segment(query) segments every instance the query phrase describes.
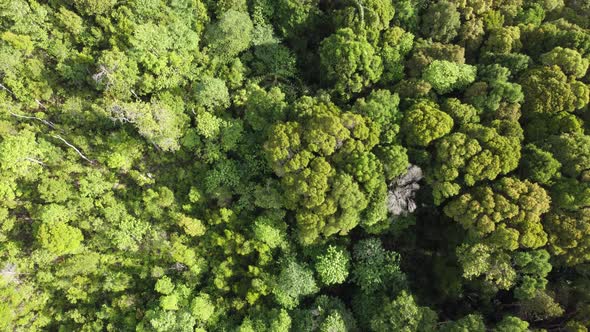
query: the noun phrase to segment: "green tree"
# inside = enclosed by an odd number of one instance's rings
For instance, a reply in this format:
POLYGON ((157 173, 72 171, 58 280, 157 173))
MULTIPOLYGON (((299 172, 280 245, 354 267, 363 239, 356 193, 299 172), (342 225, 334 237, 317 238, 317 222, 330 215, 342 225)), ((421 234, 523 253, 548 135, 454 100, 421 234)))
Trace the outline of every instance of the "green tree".
POLYGON ((206 32, 205 37, 208 46, 212 54, 225 60, 229 60, 246 50, 250 44, 252 36, 253 24, 248 14, 231 9, 222 14, 219 18, 219 20, 209 27, 206 32))
POLYGON ((574 178, 578 177, 585 182, 590 177, 590 173, 586 166, 590 160, 590 148, 588 144, 590 143, 590 136, 579 133, 574 134, 564 134, 557 136, 553 136, 548 139, 546 143, 549 150, 553 155, 562 165, 562 171, 564 175, 574 178))
POLYGON ((433 141, 438 139, 451 132, 453 125, 453 119, 447 114, 439 110, 435 102, 421 101, 415 104, 405 113, 402 128, 407 143, 411 145, 422 146, 427 146, 433 141))
POLYGON ((355 34, 351 28, 345 28, 337 31, 322 41, 320 47, 320 56, 323 76, 326 82, 333 84, 335 92, 344 98, 348 98, 354 93, 360 92, 365 88, 377 82, 382 74, 383 68, 381 59, 371 44, 366 41, 363 37, 355 34))
POLYGON ((316 284, 312 271, 304 265, 292 260, 290 260, 284 263, 274 282, 273 292, 278 303, 285 308, 292 309, 298 305, 301 298, 316 293, 319 289, 316 284))
POLYGON ((215 307, 214 302, 213 304, 209 295, 205 293, 202 293, 192 299, 191 304, 191 311, 193 315, 197 320, 202 322, 206 322, 212 317, 215 312, 215 307))
POLYGON ((37 232, 37 239, 42 247, 59 256, 76 252, 80 247, 84 237, 80 229, 69 225, 64 222, 59 221, 52 223, 41 223, 37 232))
POLYGON ((549 263, 550 255, 546 250, 541 249, 527 252, 519 252, 514 256, 514 260, 520 275, 520 280, 519 284, 514 291, 515 296, 520 299, 530 299, 535 297, 538 292, 544 290, 548 282, 545 278, 552 268, 551 264, 549 263))
POLYGON ((223 110, 230 106, 230 99, 228 90, 224 81, 218 78, 212 77, 204 77, 196 84, 195 93, 195 97, 198 105, 203 106, 210 111, 223 110))
POLYGON ((377 331, 416 331, 424 329, 425 327, 422 323, 423 316, 426 316, 425 312, 431 311, 427 308, 418 306, 415 302, 414 297, 403 290, 392 302, 387 301, 380 312, 373 318, 370 325, 372 330, 377 331))
POLYGON ((421 32, 427 37, 429 37, 436 41, 446 43, 452 40, 457 36, 459 28, 461 24, 460 15, 455 4, 448 1, 440 1, 430 5, 427 10, 422 19, 421 28, 421 32))
POLYGON ((292 319, 287 311, 283 309, 271 309, 265 308, 262 310, 258 310, 251 313, 244 319, 236 331, 245 332, 268 331, 286 332, 291 330, 292 319))
POLYGON ((576 97, 572 91, 571 86, 567 81, 567 77, 558 66, 554 65, 553 66, 537 68, 526 72, 520 81, 523 91, 525 97, 523 106, 523 110, 529 113, 543 113, 570 112, 574 110, 575 106, 576 97))
MULTIPOLYGON (((502 174, 506 174, 515 169, 520 159, 520 132, 516 131, 517 136, 510 132, 505 134, 493 127, 487 127, 480 124, 470 124, 464 126, 461 131, 450 134, 436 142, 435 164, 431 176, 427 178, 433 185, 434 203, 439 204, 445 199, 459 194, 460 185, 456 181, 462 181, 469 186, 486 179, 491 180, 502 174)), ((496 122, 496 126, 506 123, 514 124, 511 122, 496 122)))
POLYGON ((398 27, 393 27, 384 31, 381 35, 379 46, 379 53, 382 59, 383 65, 383 73, 380 81, 386 84, 394 83, 404 78, 405 75, 404 60, 411 50, 414 42, 414 35, 398 27))
POLYGON ((356 32, 361 34, 365 34, 370 42, 374 42, 378 37, 380 32, 388 28, 390 21, 393 19, 395 12, 394 4, 389 1, 379 0, 371 0, 360 2, 353 0, 344 2, 347 6, 337 11, 334 19, 336 26, 342 28, 346 27, 351 28, 356 32))
POLYGON ((380 143, 393 143, 397 141, 397 136, 399 132, 401 123, 403 116, 399 109, 400 99, 398 95, 387 90, 378 89, 380 90, 374 90, 365 98, 361 98, 357 99, 352 110, 365 116, 381 126, 381 132, 380 143))
POLYGON ((353 315, 342 300, 336 297, 331 297, 324 295, 320 295, 315 300, 311 306, 297 310, 294 316, 294 324, 293 329, 297 330, 306 331, 354 331, 358 329, 357 324, 353 315))
POLYGON ((484 50, 488 52, 503 54, 520 51, 519 50, 522 46, 520 39, 521 35, 520 31, 518 27, 512 26, 514 27, 499 27, 492 30, 490 35, 484 44, 484 50))
POLYGON ((249 86, 247 93, 247 98, 244 104, 246 122, 256 131, 268 130, 268 124, 284 120, 286 112, 287 104, 285 101, 285 95, 279 88, 275 87, 267 91, 257 86, 249 86))
POLYGON ((546 184, 551 184, 552 180, 558 175, 561 167, 561 163, 555 159, 553 155, 550 152, 543 150, 532 144, 528 144, 523 152, 521 168, 525 177, 539 183, 546 184))
POLYGON ((550 197, 542 187, 528 181, 523 181, 513 178, 507 177, 501 179, 492 187, 484 186, 476 187, 471 191, 449 202, 444 208, 445 214, 458 222, 473 235, 481 238, 489 234, 490 245, 494 245, 495 232, 516 232, 518 241, 517 247, 510 247, 504 249, 515 250, 519 246, 523 248, 538 248, 544 246, 547 242, 547 235, 543 229, 540 216, 549 211, 550 203, 550 197))
POLYGON ((464 64, 459 64, 443 60, 435 60, 426 67, 423 73, 423 79, 431 84, 434 89, 440 94, 445 94, 452 91, 452 90, 464 88, 475 80, 476 74, 476 67, 464 64))
POLYGON ((398 253, 390 251, 384 249, 380 240, 376 238, 368 238, 360 241, 356 244, 353 251, 352 280, 360 287, 363 292, 370 294, 374 292, 387 289, 393 284, 396 289, 400 289, 405 284, 405 277, 401 271, 400 266, 400 257, 398 253))
POLYGON ((549 66, 558 65, 566 75, 570 75, 579 78, 583 77, 586 73, 590 62, 590 60, 583 58, 582 55, 575 50, 567 48, 555 47, 554 49, 547 53, 541 55, 540 59, 544 65, 549 66))
POLYGON ((350 256, 345 249, 330 245, 326 249, 324 252, 316 257, 315 268, 322 283, 327 285, 343 283, 348 276, 349 270, 349 264, 350 256))
POLYGON ((485 324, 484 324, 482 316, 478 314, 469 314, 456 321, 450 322, 442 326, 441 331, 448 332, 456 332, 469 331, 482 332, 486 330, 485 324))
POLYGON ((505 316, 496 326, 493 331, 502 332, 507 332, 511 331, 518 332, 524 332, 528 331, 529 323, 518 318, 513 316, 505 316))
POLYGON ((578 211, 559 211, 551 212, 545 219, 544 225, 549 239, 549 244, 552 252, 563 260, 568 265, 574 265, 586 262, 590 260, 590 237, 587 236, 590 225, 590 212, 586 209, 581 209, 578 211))
POLYGON ((441 106, 442 110, 453 118, 454 123, 460 126, 470 123, 478 123, 480 119, 476 108, 469 104, 464 104, 459 100, 455 98, 448 98, 441 106))

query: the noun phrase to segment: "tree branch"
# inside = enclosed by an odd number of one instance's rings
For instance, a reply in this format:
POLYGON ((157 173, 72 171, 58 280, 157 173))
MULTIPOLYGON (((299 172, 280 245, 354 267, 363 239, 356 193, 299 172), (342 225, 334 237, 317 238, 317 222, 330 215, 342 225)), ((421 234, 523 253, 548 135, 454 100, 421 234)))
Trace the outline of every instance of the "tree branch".
POLYGON ((58 129, 54 126, 56 125, 50 121, 39 118, 33 116, 29 116, 19 115, 11 112, 10 114, 15 117, 27 119, 31 119, 40 121, 46 125, 53 129, 58 129))
POLYGON ((361 22, 364 22, 364 6, 362 2, 363 1, 357 0, 356 3, 357 7, 359 11, 361 22))
POLYGON ((25 160, 36 163, 43 166, 45 166, 47 165, 43 162, 37 159, 29 157, 27 157, 21 160, 25 160))
POLYGON ((36 103, 42 108, 46 111, 47 111, 47 107, 41 103, 38 99, 35 99, 36 103))
POLYGON ((77 148, 73 145, 68 142, 60 136, 58 135, 53 135, 51 136, 60 140, 66 144, 68 146, 75 150, 79 156, 91 164, 94 164, 95 162, 89 159, 77 148))
POLYGON ((6 91, 10 93, 12 96, 16 97, 16 95, 9 89, 2 84, 0 82, 0 88, 1 88, 6 91))

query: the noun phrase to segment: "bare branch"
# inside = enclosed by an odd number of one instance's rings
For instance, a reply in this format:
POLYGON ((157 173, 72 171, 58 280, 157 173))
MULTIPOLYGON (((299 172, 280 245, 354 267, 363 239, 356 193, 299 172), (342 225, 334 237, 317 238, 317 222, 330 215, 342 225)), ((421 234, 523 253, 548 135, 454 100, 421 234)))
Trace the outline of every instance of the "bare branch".
POLYGON ((108 78, 109 71, 104 65, 100 65, 99 68, 99 72, 96 73, 92 75, 93 80, 97 83, 101 83, 103 79, 106 76, 108 78))
MULTIPOLYGON (((16 96, 12 91, 2 84, 0 82, 0 88, 10 93, 10 94, 16 98, 16 96)), ((47 107, 43 104, 42 104, 40 100, 36 99, 35 98, 36 103, 42 108, 45 110, 47 110, 47 107)))
POLYGON ((2 84, 0 82, 0 88, 1 88, 6 91, 10 93, 12 96, 16 97, 16 96, 12 91, 2 84))
POLYGON ((7 282, 20 283, 18 279, 18 275, 22 274, 18 272, 16 264, 10 263, 6 263, 4 267, 0 271, 0 276, 2 276, 7 282))
POLYGON ((47 166, 46 165, 44 162, 34 158, 28 157, 25 158, 21 160, 25 160, 36 163, 43 166, 47 166))
POLYGON ((47 111, 47 107, 41 103, 38 99, 35 99, 36 103, 42 108, 47 111))
POLYGON ((73 145, 68 142, 60 136, 58 135, 53 135, 51 136, 60 140, 66 144, 68 146, 75 150, 79 156, 91 164, 94 164, 95 162, 89 159, 77 148, 73 145))
POLYGON ((43 123, 53 129, 58 129, 54 126, 56 125, 50 121, 32 116, 29 116, 19 115, 11 112, 10 114, 15 117, 27 119, 31 119, 39 121, 43 123))
POLYGON ((359 11, 361 22, 364 22, 364 6, 363 1, 356 0, 356 4, 359 11))

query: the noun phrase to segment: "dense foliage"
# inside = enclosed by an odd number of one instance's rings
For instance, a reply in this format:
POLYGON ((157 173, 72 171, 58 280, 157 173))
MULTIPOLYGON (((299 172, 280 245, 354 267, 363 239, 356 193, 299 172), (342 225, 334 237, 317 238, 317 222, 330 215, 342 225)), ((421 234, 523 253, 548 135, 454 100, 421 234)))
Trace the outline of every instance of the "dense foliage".
POLYGON ((473 332, 554 331, 583 332, 590 326, 590 2, 579 0, 0 0, 0 331, 466 331, 473 332))

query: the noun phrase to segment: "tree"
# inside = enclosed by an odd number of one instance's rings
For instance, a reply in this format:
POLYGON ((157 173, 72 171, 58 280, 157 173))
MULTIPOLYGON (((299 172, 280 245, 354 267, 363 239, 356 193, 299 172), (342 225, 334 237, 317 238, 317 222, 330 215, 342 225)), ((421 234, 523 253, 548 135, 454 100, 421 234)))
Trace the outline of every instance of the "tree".
POLYGON ((286 245, 286 233, 287 225, 281 220, 277 218, 284 214, 280 214, 276 216, 271 215, 258 217, 255 221, 253 227, 254 237, 255 239, 264 243, 271 249, 286 245))
POLYGON ((565 112, 560 112, 555 114, 551 113, 537 113, 529 117, 527 123, 524 127, 527 138, 530 141, 543 142, 546 138, 565 134, 577 134, 582 133, 582 123, 578 117, 573 114, 565 112))
POLYGON ((371 321, 371 329, 375 331, 402 331, 406 332, 424 330, 425 327, 422 321, 423 316, 427 316, 430 309, 423 307, 419 307, 415 302, 414 297, 403 290, 393 301, 387 301, 382 309, 371 321))
POLYGON ((495 332, 524 332, 528 331, 529 323, 518 318, 513 316, 505 316, 496 326, 494 329, 495 332))
POLYGON ((253 310, 242 322, 236 331, 245 332, 268 331, 286 332, 290 331, 292 322, 293 321, 288 312, 283 309, 270 309, 264 308, 264 310, 253 310))
POLYGON ((230 99, 228 90, 224 81, 214 77, 204 77, 197 83, 195 90, 195 97, 198 105, 205 107, 208 111, 216 111, 223 110, 230 106, 230 99))
POLYGON ((550 255, 546 250, 541 249, 527 252, 519 252, 514 256, 514 260, 520 275, 520 281, 514 292, 517 299, 531 299, 535 297, 538 292, 544 290, 548 282, 545 278, 552 268, 551 264, 549 263, 550 255))
POLYGON ((196 126, 195 127, 197 133, 207 139, 212 139, 217 138, 220 134, 222 126, 223 128, 224 121, 220 118, 209 112, 202 110, 197 113, 195 117, 196 126))
POLYGON ((336 11, 336 17, 334 18, 336 25, 340 28, 346 27, 351 28, 357 33, 366 35, 368 40, 372 43, 378 39, 380 32, 388 28, 390 22, 393 18, 395 13, 395 8, 392 2, 381 0, 371 0, 360 2, 353 0, 344 2, 347 6, 342 9, 336 11))
POLYGON ((168 95, 161 99, 153 99, 151 103, 138 102, 124 103, 113 103, 110 108, 113 119, 125 123, 129 123, 134 125, 142 136, 160 148, 165 151, 173 151, 178 150, 180 146, 178 141, 182 135, 183 129, 187 121, 187 117, 183 112, 183 103, 177 98, 168 95))
POLYGON ((560 304, 556 302, 554 298, 545 291, 538 291, 535 297, 521 302, 521 307, 518 315, 528 320, 544 320, 554 318, 563 315, 564 311, 560 304))
POLYGON ((493 64, 488 66, 481 66, 478 71, 478 80, 468 88, 466 89, 465 94, 467 101, 473 105, 483 113, 487 118, 517 121, 520 117, 520 104, 524 98, 521 86, 510 81, 510 70, 497 64, 493 64))
POLYGON ((444 208, 445 214, 459 223, 474 236, 481 238, 489 234, 490 245, 495 245, 494 241, 495 232, 516 232, 518 241, 517 247, 510 247, 504 249, 514 250, 518 248, 536 248, 544 246, 547 241, 547 235, 544 231, 541 222, 541 215, 549 211, 550 203, 550 197, 542 187, 528 181, 523 181, 513 178, 506 177, 501 179, 492 188, 485 186, 477 187, 468 193, 462 195, 448 203, 444 208), (506 228, 498 228, 502 226, 506 228))
POLYGON ((405 74, 404 69, 404 60, 411 50, 414 42, 414 35, 398 27, 393 27, 384 31, 381 35, 379 53, 383 62, 383 73, 381 77, 381 82, 388 84, 389 83, 394 83, 404 78, 405 74))
POLYGON ((460 15, 454 3, 447 1, 440 1, 430 5, 422 20, 421 27, 421 32, 427 37, 429 37, 436 41, 446 43, 452 40, 457 36, 458 30, 461 24, 460 15))
POLYGON ((383 166, 383 168, 386 180, 390 181, 400 176, 408 169, 409 165, 409 159, 407 153, 407 149, 400 145, 390 145, 384 146, 377 147, 375 153, 378 158, 383 166))
POLYGON ((530 56, 520 53, 507 53, 487 52, 482 55, 481 62, 487 65, 492 65, 495 63, 499 65, 508 69, 512 75, 518 75, 527 69, 528 69, 532 62, 532 60, 530 56))
POLYGON ((422 146, 427 146, 433 141, 442 137, 450 132, 453 126, 453 119, 448 115, 438 109, 438 105, 432 102, 424 101, 420 101, 412 106, 405 114, 402 126, 402 132, 405 134, 406 142, 411 145, 422 146))
POLYGON ((353 252, 352 279, 361 289, 365 293, 369 294, 386 289, 393 284, 395 289, 401 289, 405 281, 405 277, 400 269, 400 257, 398 253, 384 250, 380 240, 376 238, 369 238, 359 241, 355 246, 353 252))
POLYGON ((441 109, 446 113, 450 115, 453 119, 454 123, 460 126, 470 123, 478 123, 480 120, 477 109, 469 104, 464 104, 459 100, 455 98, 449 98, 441 105, 441 109))
POLYGON ((301 137, 299 134, 300 127, 298 123, 294 122, 287 122, 285 123, 279 123, 272 127, 272 131, 269 137, 273 138, 264 144, 271 166, 277 175, 281 176, 288 172, 298 170, 307 166, 312 156, 304 150, 299 153, 301 145, 301 137))
POLYGON ((245 121, 256 131, 268 130, 268 124, 280 121, 285 120, 285 116, 287 105, 285 101, 285 95, 279 88, 274 87, 267 91, 257 86, 250 86, 248 90, 248 95, 246 101, 244 102, 245 114, 245 121))
POLYGON ((267 156, 276 175, 281 178, 281 184, 284 189, 285 206, 291 210, 296 210, 295 217, 297 222, 299 239, 304 245, 319 241, 320 235, 329 236, 338 233, 343 236, 360 223, 363 212, 366 225, 371 225, 385 219, 385 181, 383 177, 373 175, 381 173, 381 164, 378 158, 370 151, 378 141, 379 131, 378 125, 358 114, 340 111, 325 95, 314 98, 304 97, 293 106, 300 122, 280 122, 274 126, 265 145, 267 156))
POLYGON ((383 90, 374 90, 365 98, 361 98, 357 99, 353 107, 353 111, 367 117, 375 123, 380 125, 381 135, 379 140, 381 144, 391 144, 397 142, 403 115, 399 110, 400 99, 398 95, 387 90, 383 90))
POLYGON ((241 12, 247 12, 247 2, 244 0, 219 0, 215 5, 215 10, 216 14, 218 17, 230 10, 235 10, 241 12))
POLYGON ((322 282, 327 285, 343 283, 348 276, 349 270, 349 263, 350 257, 348 253, 345 249, 330 245, 329 245, 324 253, 320 254, 316 258, 315 268, 322 282))
POLYGON ((115 6, 116 2, 115 0, 100 1, 98 0, 75 0, 74 5, 78 11, 83 14, 90 15, 99 15, 104 13, 108 11, 115 6))
POLYGON ((274 8, 273 22, 277 25, 277 29, 282 36, 288 39, 294 39, 302 34, 309 25, 313 26, 312 22, 320 15, 317 0, 307 0, 303 1, 293 0, 281 0, 274 3, 275 10, 274 8))
POLYGON ((340 96, 347 99, 354 93, 360 92, 365 88, 378 81, 382 73, 383 69, 381 58, 376 53, 375 49, 361 36, 355 34, 351 28, 344 28, 339 30, 322 41, 320 47, 320 56, 323 76, 326 82, 333 84, 335 92, 340 96))
POLYGON ((192 299, 191 306, 191 311, 194 317, 198 320, 202 322, 207 322, 211 318, 215 311, 215 305, 212 303, 209 295, 205 293, 201 293, 196 297, 192 299))
POLYGON ((131 92, 134 88, 139 76, 139 70, 136 61, 127 57, 123 52, 116 50, 102 51, 102 53, 97 62, 97 69, 92 78, 98 90, 103 90, 109 96, 123 99, 131 96, 131 92))
POLYGON ((517 22, 521 22, 523 24, 528 24, 532 25, 539 26, 545 18, 545 11, 540 4, 534 3, 525 7, 515 18, 517 22))
POLYGON ((575 50, 567 48, 555 47, 554 49, 547 53, 541 55, 541 60, 544 65, 549 66, 558 65, 566 75, 570 75, 579 78, 583 77, 586 73, 590 62, 590 60, 584 58, 575 50))
POLYGON ((478 314, 469 314, 456 321, 450 322, 442 326, 441 331, 448 332, 454 332, 469 331, 482 332, 486 330, 485 324, 484 324, 482 316, 478 314))
POLYGON ((303 331, 356 331, 358 328, 354 317, 350 311, 342 301, 336 297, 331 297, 324 295, 320 295, 315 300, 311 306, 297 310, 294 316, 294 324, 293 329, 303 331))
POLYGON ((557 177, 561 167, 561 163, 555 159, 553 155, 549 152, 541 149, 533 144, 528 144, 523 152, 521 168, 526 178, 530 179, 530 180, 544 184, 551 184, 553 178, 557 177))
MULTIPOLYGON (((457 195, 459 191, 459 185, 455 182, 462 180, 467 186, 472 186, 476 183, 485 179, 492 180, 502 174, 506 174, 515 169, 520 159, 520 131, 503 133, 493 127, 487 127, 480 124, 470 124, 463 127, 460 132, 452 133, 436 142, 435 164, 431 177, 427 178, 433 185, 433 192, 435 203, 440 204, 444 199, 457 195)), ((508 123, 512 124, 512 122, 495 122, 496 126, 508 123)), ((519 124, 515 124, 517 129, 519 124)))
POLYGON ((590 237, 587 236, 590 225, 590 211, 587 209, 579 209, 581 210, 571 212, 558 210, 550 213, 545 219, 544 225, 548 235, 550 247, 553 253, 562 259, 566 264, 571 266, 583 263, 590 260, 590 237))
POLYGON ((229 60, 236 56, 243 51, 247 49, 250 44, 253 25, 248 14, 231 9, 222 14, 217 21, 207 29, 205 37, 208 46, 212 54, 225 60, 229 60))
POLYGON ((546 113, 569 112, 574 111, 576 98, 567 79, 567 77, 558 66, 554 65, 553 66, 543 67, 527 71, 520 80, 525 98, 524 100, 523 109, 530 114, 535 113, 546 113))
POLYGON ((289 260, 283 264, 280 272, 277 276, 274 282, 273 292, 278 303, 286 309, 293 309, 298 305, 301 298, 316 293, 319 289, 317 286, 311 270, 304 265, 292 260, 289 260))
POLYGON ((476 67, 464 64, 459 64, 443 60, 435 60, 423 71, 423 79, 431 84, 434 89, 440 94, 445 94, 456 89, 462 89, 474 81, 476 76, 476 67))
POLYGON ((484 50, 488 52, 503 54, 519 51, 522 45, 520 39, 520 31, 518 27, 497 27, 499 28, 493 29, 489 37, 484 44, 484 50))
POLYGON ((557 136, 552 136, 546 142, 548 150, 552 152, 554 157, 561 163, 563 174, 573 178, 577 177, 583 180, 587 179, 590 175, 586 166, 590 160, 590 148, 588 144, 590 143, 590 136, 576 133, 577 134, 564 134, 557 136))
POLYGON ((45 222, 40 225, 37 234, 37 239, 42 247, 59 256, 76 252, 79 248, 84 238, 80 229, 71 226, 63 222, 60 221, 52 223, 47 223, 45 222))
POLYGON ((465 49, 458 45, 438 43, 427 40, 418 39, 415 40, 411 55, 406 64, 406 71, 410 77, 417 77, 421 75, 423 71, 429 64, 435 60, 444 60, 461 64, 465 64, 465 49))

